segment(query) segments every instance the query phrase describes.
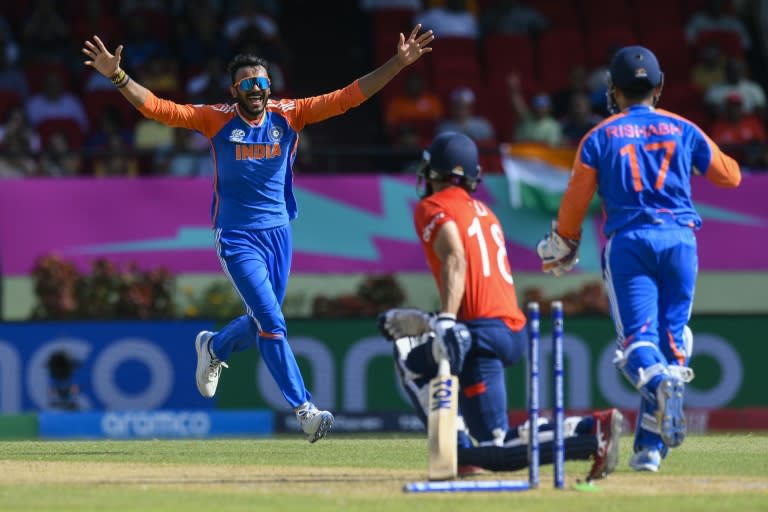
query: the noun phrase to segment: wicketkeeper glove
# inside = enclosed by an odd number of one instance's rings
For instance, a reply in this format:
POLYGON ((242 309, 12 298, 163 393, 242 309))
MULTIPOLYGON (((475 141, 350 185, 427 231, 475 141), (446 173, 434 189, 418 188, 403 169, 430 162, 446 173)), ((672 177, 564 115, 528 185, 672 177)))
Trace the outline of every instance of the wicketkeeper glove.
POLYGON ((542 261, 542 271, 546 273, 551 273, 556 276, 560 276, 569 271, 579 262, 578 249, 580 241, 562 237, 557 231, 557 222, 553 220, 551 232, 538 242, 537 247, 537 253, 542 261))

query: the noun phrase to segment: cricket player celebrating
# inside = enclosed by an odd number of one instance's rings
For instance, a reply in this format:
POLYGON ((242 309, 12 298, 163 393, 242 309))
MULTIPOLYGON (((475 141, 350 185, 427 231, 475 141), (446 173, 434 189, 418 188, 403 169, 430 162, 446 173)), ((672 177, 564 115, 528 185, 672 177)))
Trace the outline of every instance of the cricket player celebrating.
MULTIPOLYGON (((516 470, 527 466, 527 428, 509 428, 505 368, 518 362, 525 354, 527 339, 525 329, 526 319, 518 304, 501 224, 489 206, 472 196, 481 178, 477 145, 464 134, 448 132, 437 136, 424 154, 419 180, 422 197, 414 213, 415 228, 439 291, 441 307, 437 314, 429 314, 417 309, 393 309, 379 316, 379 327, 384 337, 393 342, 396 368, 401 383, 423 422, 435 409, 428 407, 430 380, 438 373, 438 364, 443 358, 449 361, 451 374, 459 376, 458 406, 459 421, 452 420, 450 434, 454 441, 458 438, 458 471, 479 467, 491 470, 516 470)), ((567 420, 565 453, 568 459, 594 459, 589 478, 602 478, 616 467, 622 415, 614 409, 567 420)), ((550 431, 542 436, 542 463, 551 462, 552 426, 540 425, 537 430, 550 431)))
POLYGON ((277 101, 270 98, 270 79, 266 62, 251 53, 234 56, 228 67, 232 82, 230 90, 234 103, 213 105, 182 105, 156 97, 152 92, 130 78, 120 66, 123 47, 119 45, 114 53, 109 52, 99 37, 85 42, 82 51, 88 58, 85 63, 110 79, 127 100, 145 116, 170 126, 197 130, 210 140, 215 172, 213 186, 212 220, 216 250, 224 271, 243 301, 247 314, 234 320, 217 333, 202 331, 195 340, 197 359, 196 382, 200 393, 206 397, 214 397, 222 368, 232 353, 256 346, 289 405, 294 409, 300 424, 310 443, 322 439, 333 424, 331 412, 318 410, 312 402, 287 338, 287 330, 281 307, 285 295, 292 254, 290 221, 297 217, 297 206, 292 187, 294 162, 300 130, 305 126, 341 114, 365 101, 387 84, 397 73, 431 51, 429 44, 434 38, 431 31, 422 33, 418 24, 407 37, 400 33, 395 55, 382 66, 340 90, 310 98, 277 101))
POLYGON ((698 265, 695 233, 702 221, 692 205, 690 181, 692 173, 702 175, 720 187, 737 187, 741 178, 739 164, 725 154, 693 123, 682 117, 655 107, 661 94, 663 77, 656 55, 642 46, 628 46, 614 54, 609 69, 608 105, 613 115, 591 130, 580 142, 570 180, 551 233, 539 242, 537 249, 545 271, 559 275, 575 266, 582 224, 590 201, 596 190, 602 199, 605 215, 604 233, 607 239, 602 258, 603 278, 619 343, 615 363, 642 396, 630 466, 637 471, 657 471, 669 448, 680 446, 686 434, 683 400, 685 383, 694 377, 688 366, 694 339, 687 325, 691 311, 698 265))

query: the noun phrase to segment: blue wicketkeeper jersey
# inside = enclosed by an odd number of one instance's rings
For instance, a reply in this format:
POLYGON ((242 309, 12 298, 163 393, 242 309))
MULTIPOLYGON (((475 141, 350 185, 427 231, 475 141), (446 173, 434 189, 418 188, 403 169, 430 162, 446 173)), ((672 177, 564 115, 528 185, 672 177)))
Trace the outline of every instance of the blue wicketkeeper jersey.
POLYGON ((602 200, 605 216, 605 235, 629 226, 642 225, 652 226, 670 222, 696 228, 701 225, 701 220, 692 203, 690 181, 692 173, 702 174, 721 186, 735 186, 740 178, 739 164, 720 151, 716 144, 689 120, 667 111, 643 105, 634 105, 619 114, 609 117, 590 131, 582 140, 578 149, 570 183, 562 202, 558 221, 559 231, 563 236, 578 238, 581 223, 586 212, 586 206, 596 190, 602 200))

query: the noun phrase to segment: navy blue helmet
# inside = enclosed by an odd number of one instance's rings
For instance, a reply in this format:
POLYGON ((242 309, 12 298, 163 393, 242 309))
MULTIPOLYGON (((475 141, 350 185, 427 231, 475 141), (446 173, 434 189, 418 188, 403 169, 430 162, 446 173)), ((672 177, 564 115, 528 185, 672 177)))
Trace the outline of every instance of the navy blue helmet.
MULTIPOLYGON (((423 152, 422 163, 418 172, 420 187, 423 180, 432 181, 443 181, 462 186, 470 192, 474 191, 481 178, 481 168, 479 164, 479 152, 477 146, 473 140, 465 134, 456 132, 445 132, 435 137, 429 148, 423 152)), ((422 197, 432 193, 431 186, 427 183, 422 197)))
POLYGON ((614 88, 618 88, 623 92, 632 92, 641 93, 663 85, 664 74, 655 55, 647 48, 640 46, 628 46, 620 49, 614 54, 609 67, 609 85, 607 93, 608 108, 611 113, 618 113, 618 107, 615 101, 614 88))

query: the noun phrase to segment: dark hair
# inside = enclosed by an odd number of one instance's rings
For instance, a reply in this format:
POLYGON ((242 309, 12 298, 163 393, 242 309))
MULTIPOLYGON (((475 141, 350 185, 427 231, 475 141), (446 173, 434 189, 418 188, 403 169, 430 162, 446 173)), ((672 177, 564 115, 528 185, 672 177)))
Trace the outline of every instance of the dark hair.
POLYGON ((650 98, 653 94, 655 88, 644 82, 632 84, 629 88, 620 88, 626 99, 630 102, 641 102, 650 98))
POLYGON ((267 61, 251 53, 242 53, 237 55, 227 64, 227 71, 231 78, 231 82, 235 83, 235 76, 238 70, 245 67, 263 67, 269 76, 269 67, 267 61))

